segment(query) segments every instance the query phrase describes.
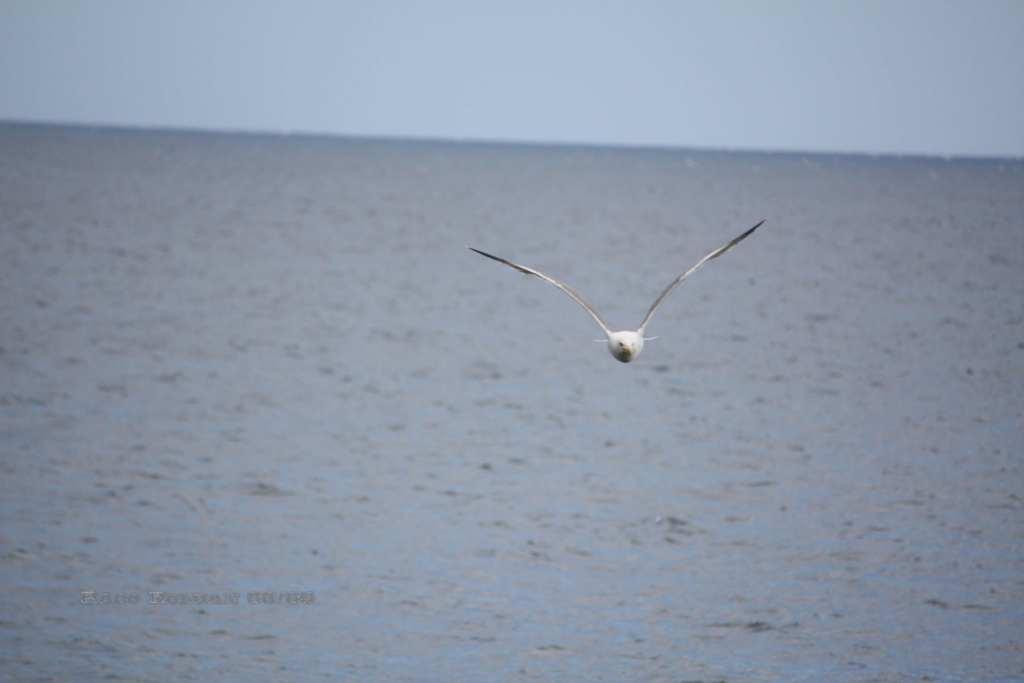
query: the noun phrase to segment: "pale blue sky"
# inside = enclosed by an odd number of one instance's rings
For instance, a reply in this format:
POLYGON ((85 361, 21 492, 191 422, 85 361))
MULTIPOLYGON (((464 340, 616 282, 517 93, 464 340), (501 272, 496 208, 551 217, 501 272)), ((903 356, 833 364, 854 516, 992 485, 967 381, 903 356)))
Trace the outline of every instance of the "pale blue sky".
POLYGON ((338 134, 755 149, 1023 156, 1024 147, 1024 0, 940 1, 905 0, 832 2, 825 0, 722 2, 326 2, 95 0, 0 0, 0 119, 236 130, 329 132, 338 134))

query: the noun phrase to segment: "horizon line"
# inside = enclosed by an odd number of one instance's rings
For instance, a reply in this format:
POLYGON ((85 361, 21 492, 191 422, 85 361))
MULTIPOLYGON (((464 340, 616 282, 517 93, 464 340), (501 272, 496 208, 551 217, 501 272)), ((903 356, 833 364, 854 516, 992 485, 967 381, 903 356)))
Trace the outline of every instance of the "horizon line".
POLYGON ((428 135, 393 133, 356 133, 309 129, 287 129, 175 125, 161 124, 73 121, 57 119, 34 119, 0 118, 0 126, 50 128, 64 128, 116 132, 254 136, 335 139, 339 140, 474 145, 481 145, 635 151, 712 153, 765 155, 888 158, 907 160, 973 161, 1021 163, 1024 156, 957 153, 948 154, 916 151, 891 151, 879 152, 856 150, 820 149, 816 150, 779 147, 737 147, 675 144, 549 140, 509 137, 505 138, 478 136, 448 137, 441 135, 428 135))

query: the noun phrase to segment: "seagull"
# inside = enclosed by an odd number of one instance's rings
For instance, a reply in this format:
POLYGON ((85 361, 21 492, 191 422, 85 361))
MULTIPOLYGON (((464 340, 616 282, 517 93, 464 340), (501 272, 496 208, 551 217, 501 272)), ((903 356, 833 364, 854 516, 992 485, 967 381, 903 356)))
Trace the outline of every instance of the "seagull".
POLYGON ((643 350, 644 342, 653 339, 644 337, 644 332, 654 312, 672 290, 709 261, 722 255, 750 235, 766 221, 762 219, 758 223, 724 245, 714 250, 705 256, 692 267, 673 280, 654 301, 636 330, 628 330, 612 331, 596 310, 574 290, 564 283, 541 272, 466 245, 468 249, 490 259, 497 261, 528 275, 536 276, 560 289, 586 310, 602 329, 607 338, 607 347, 612 356, 621 362, 628 363, 635 359, 643 350))

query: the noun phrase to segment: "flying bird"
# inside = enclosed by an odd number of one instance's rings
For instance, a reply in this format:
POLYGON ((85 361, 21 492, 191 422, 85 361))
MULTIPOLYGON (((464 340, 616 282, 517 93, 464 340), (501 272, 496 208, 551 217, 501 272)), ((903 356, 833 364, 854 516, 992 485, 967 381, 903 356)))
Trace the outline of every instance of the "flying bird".
POLYGON ((631 362, 641 353, 645 342, 653 338, 644 338, 644 332, 655 311, 671 291, 707 262, 720 256, 750 235, 766 221, 762 220, 729 242, 706 255, 692 267, 677 277, 663 290, 650 307, 639 326, 636 330, 628 330, 612 331, 597 311, 574 290, 566 284, 539 271, 471 247, 467 248, 481 255, 499 262, 528 275, 535 276, 559 288, 586 310, 602 329, 606 336, 608 349, 612 356, 623 363, 631 362))

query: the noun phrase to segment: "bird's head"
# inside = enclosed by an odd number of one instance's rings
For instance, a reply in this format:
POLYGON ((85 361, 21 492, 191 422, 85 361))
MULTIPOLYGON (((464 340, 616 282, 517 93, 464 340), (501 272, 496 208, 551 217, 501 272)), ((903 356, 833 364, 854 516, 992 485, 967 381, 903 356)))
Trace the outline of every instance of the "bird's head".
POLYGON ((644 339, 640 333, 633 331, 620 331, 609 334, 608 345, 610 353, 618 360, 624 363, 628 363, 635 359, 643 349, 644 339))

